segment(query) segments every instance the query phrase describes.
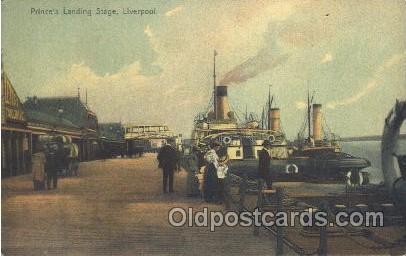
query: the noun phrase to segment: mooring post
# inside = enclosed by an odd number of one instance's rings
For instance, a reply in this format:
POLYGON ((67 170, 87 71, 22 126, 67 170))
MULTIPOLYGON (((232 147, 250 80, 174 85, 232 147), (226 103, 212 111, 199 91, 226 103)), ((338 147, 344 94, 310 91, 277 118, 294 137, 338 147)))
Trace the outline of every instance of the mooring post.
MULTIPOLYGON (((264 182, 262 178, 258 179, 258 192, 257 203, 256 205, 259 211, 262 211, 263 205, 263 188, 264 182)), ((255 225, 254 226, 254 236, 259 236, 259 227, 255 225)))
MULTIPOLYGON (((277 227, 277 232, 276 236, 277 240, 276 251, 276 255, 283 255, 284 252, 283 247, 283 227, 279 225, 277 227)), ((283 204, 282 199, 283 195, 282 192, 282 188, 277 187, 276 189, 277 205, 277 212, 281 212, 283 209, 283 204)))
POLYGON ((239 207, 240 212, 244 211, 245 197, 247 186, 247 176, 245 173, 243 176, 243 179, 240 184, 239 190, 240 198, 239 207))
MULTIPOLYGON (((320 237, 319 244, 318 255, 322 256, 326 256, 327 254, 327 226, 325 225, 320 227, 320 237)), ((321 203, 321 208, 320 206, 321 211, 325 212, 328 214, 329 214, 329 210, 328 203, 324 201, 324 202, 321 203)))

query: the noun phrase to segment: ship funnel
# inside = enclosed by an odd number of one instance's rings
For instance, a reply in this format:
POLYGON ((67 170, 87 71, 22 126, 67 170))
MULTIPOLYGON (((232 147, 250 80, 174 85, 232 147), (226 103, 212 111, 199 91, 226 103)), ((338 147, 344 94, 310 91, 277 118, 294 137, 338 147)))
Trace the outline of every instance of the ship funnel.
POLYGON ((280 121, 280 109, 278 108, 271 108, 269 113, 270 125, 270 129, 274 131, 279 131, 281 130, 280 121))
POLYGON ((217 120, 221 120, 230 119, 229 112, 230 112, 230 108, 228 100, 227 91, 227 86, 216 86, 216 118, 217 120))
POLYGON ((315 141, 322 140, 322 120, 321 111, 322 105, 320 104, 313 104, 313 138, 315 141))

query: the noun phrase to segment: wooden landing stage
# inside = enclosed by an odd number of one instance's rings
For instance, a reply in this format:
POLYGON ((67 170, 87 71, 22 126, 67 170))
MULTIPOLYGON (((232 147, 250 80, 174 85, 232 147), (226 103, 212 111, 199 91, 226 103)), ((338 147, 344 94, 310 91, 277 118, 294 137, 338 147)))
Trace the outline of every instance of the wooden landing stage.
MULTIPOLYGON (((155 154, 147 154, 141 158, 133 159, 116 159, 81 163, 79 177, 65 178, 59 179, 59 189, 42 192, 33 192, 30 174, 2 180, 2 240, 1 246, 3 255, 257 255, 274 254, 275 239, 262 231, 260 237, 253 236, 252 228, 236 227, 232 228, 220 227, 211 233, 208 228, 198 227, 172 227, 168 222, 168 211, 174 207, 194 207, 197 211, 207 206, 213 210, 223 210, 222 206, 207 204, 198 199, 185 197, 185 172, 178 173, 175 178, 175 194, 162 194, 160 170, 156 170, 155 154)), ((289 254, 293 253, 285 250, 289 254)))

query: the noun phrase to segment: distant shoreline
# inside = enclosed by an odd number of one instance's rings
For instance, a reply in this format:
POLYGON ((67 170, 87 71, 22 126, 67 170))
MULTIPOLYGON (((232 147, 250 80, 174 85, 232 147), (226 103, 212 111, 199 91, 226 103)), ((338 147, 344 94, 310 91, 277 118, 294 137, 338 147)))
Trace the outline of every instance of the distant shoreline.
MULTIPOLYGON (((342 138, 339 140, 343 142, 360 141, 381 141, 382 136, 380 135, 377 135, 373 136, 367 136, 349 137, 342 138)), ((403 140, 406 139, 406 134, 400 134, 399 137, 399 139, 403 140)))

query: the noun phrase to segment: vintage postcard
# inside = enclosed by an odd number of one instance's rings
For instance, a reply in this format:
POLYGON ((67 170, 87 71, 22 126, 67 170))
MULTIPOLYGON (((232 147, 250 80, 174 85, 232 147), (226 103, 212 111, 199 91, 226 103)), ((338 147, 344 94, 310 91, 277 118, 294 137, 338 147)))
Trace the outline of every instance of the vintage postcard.
POLYGON ((221 0, 217 1, 145 0, 1 0, 1 254, 8 255, 406 255, 406 48, 406 0, 221 0))

